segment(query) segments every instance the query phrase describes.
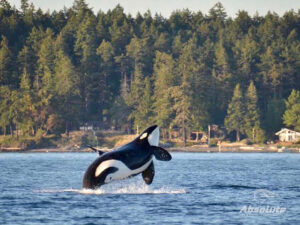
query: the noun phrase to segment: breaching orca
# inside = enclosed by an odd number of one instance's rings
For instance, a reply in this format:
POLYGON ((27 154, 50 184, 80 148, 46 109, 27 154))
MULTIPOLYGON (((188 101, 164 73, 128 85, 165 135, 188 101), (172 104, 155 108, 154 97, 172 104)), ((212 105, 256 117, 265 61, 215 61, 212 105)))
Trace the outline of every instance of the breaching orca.
POLYGON ((127 178, 142 173, 142 176, 146 184, 151 184, 155 173, 152 156, 154 155, 157 160, 168 161, 173 157, 164 149, 158 146, 159 140, 159 127, 155 125, 145 130, 136 138, 131 142, 116 149, 110 152, 105 153, 92 147, 93 150, 98 152, 100 156, 89 166, 84 175, 83 180, 83 188, 94 189, 112 181, 127 178))

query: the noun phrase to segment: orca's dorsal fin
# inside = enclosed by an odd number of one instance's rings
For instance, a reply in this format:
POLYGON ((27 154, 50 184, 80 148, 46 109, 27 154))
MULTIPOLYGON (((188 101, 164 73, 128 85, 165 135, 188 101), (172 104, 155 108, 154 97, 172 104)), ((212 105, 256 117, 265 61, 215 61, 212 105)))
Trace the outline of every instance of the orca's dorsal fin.
POLYGON ((165 161, 169 161, 173 158, 172 157, 168 151, 160 147, 155 146, 151 146, 151 150, 153 150, 153 153, 154 155, 157 160, 165 161))
POLYGON ((88 145, 87 147, 91 148, 94 152, 98 152, 99 156, 100 156, 106 152, 104 152, 102 151, 93 147, 88 145))
POLYGON ((155 173, 153 161, 152 161, 148 168, 142 172, 142 175, 143 179, 147 185, 150 185, 152 183, 155 173))

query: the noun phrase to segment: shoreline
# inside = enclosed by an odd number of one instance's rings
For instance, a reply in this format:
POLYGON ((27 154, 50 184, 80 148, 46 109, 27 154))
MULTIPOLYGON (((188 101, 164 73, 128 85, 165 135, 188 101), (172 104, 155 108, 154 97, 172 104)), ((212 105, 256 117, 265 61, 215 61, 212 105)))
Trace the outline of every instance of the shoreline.
MULTIPOLYGON (((193 146, 189 147, 170 147, 164 148, 170 152, 193 153, 300 153, 300 148, 286 148, 262 147, 242 146, 226 147, 222 147, 220 150, 219 147, 206 147, 193 146)), ((53 148, 28 149, 28 150, 24 149, 14 148, 0 149, 0 153, 86 153, 88 152, 93 153, 96 153, 88 148, 73 149, 53 148)), ((101 149, 103 151, 108 152, 114 149, 101 149)))

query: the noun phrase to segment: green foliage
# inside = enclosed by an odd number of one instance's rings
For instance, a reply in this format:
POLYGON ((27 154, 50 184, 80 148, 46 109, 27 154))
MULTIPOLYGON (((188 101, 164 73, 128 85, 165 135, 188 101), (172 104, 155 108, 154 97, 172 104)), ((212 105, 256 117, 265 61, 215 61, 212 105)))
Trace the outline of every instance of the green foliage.
POLYGON ((152 99, 151 86, 150 79, 146 76, 144 83, 141 79, 141 76, 137 73, 136 78, 132 84, 131 89, 130 103, 131 103, 133 108, 130 115, 129 114, 129 118, 133 120, 134 127, 138 129, 136 130, 141 130, 146 128, 147 126, 151 125, 152 115, 152 99))
POLYGON ((134 120, 134 127, 138 127, 141 131, 142 130, 146 128, 152 124, 152 100, 151 85, 150 80, 147 76, 145 79, 144 86, 144 90, 142 96, 137 103, 136 109, 132 112, 131 116, 134 120))
MULTIPOLYGON (((173 108, 175 112, 175 116, 173 121, 172 122, 172 126, 176 126, 182 128, 182 135, 184 143, 186 142, 186 129, 191 126, 192 119, 191 115, 192 109, 192 97, 191 84, 191 80, 189 79, 189 75, 185 69, 183 71, 181 83, 177 86, 174 86, 172 90, 172 96, 174 100, 174 103, 173 108)), ((184 64, 183 66, 184 68, 188 65, 184 64)))
POLYGON ((257 142, 259 137, 260 140, 264 140, 263 135, 264 137, 263 132, 261 128, 260 121, 260 113, 257 105, 258 99, 256 89, 254 85, 253 81, 251 81, 246 94, 245 99, 246 108, 245 115, 244 120, 245 118, 245 132, 248 138, 250 138, 253 143, 257 142))
POLYGON ((106 40, 103 40, 97 50, 97 54, 100 55, 103 61, 103 62, 107 63, 112 60, 112 59, 114 55, 114 51, 113 47, 110 43, 105 41, 106 40))
POLYGON ((266 131, 268 137, 271 139, 273 138, 275 133, 281 129, 283 124, 282 117, 283 114, 285 110, 285 106, 284 99, 271 99, 268 104, 267 107, 267 109, 264 116, 265 118, 263 121, 263 125, 266 131))
POLYGON ((243 95, 240 89, 240 86, 241 85, 237 84, 234 90, 232 99, 228 106, 227 113, 227 115, 225 119, 225 124, 226 128, 229 132, 234 131, 236 132, 236 140, 240 142, 240 134, 245 132, 245 120, 244 122, 245 111, 244 100, 243 95))
POLYGON ((36 110, 35 99, 33 91, 31 87, 30 76, 27 72, 26 67, 25 67, 21 78, 20 89, 21 94, 19 107, 21 114, 21 119, 19 127, 25 134, 29 134, 29 133, 33 134, 34 127, 35 123, 33 114, 34 115, 38 114, 37 113, 36 110))
POLYGON ((264 142, 265 140, 265 133, 261 127, 260 122, 260 112, 257 105, 258 101, 257 93, 253 81, 251 81, 246 92, 245 97, 240 89, 239 83, 235 88, 232 99, 228 106, 227 113, 225 120, 225 126, 229 132, 234 131, 236 132, 236 140, 239 141, 240 139, 240 134, 245 134, 251 141, 251 143, 264 142))
POLYGON ((285 101, 286 106, 286 110, 284 113, 283 118, 284 124, 288 126, 289 127, 291 127, 297 131, 300 131, 300 91, 292 90, 292 91, 287 101, 285 101))
POLYGON ((170 129, 171 120, 174 114, 172 94, 172 88, 175 83, 174 75, 175 69, 175 63, 171 55, 170 55, 157 51, 154 66, 154 77, 155 81, 154 86, 154 93, 153 98, 154 102, 153 104, 155 116, 154 119, 156 124, 163 128, 170 129))
POLYGON ((282 119, 286 126, 299 130, 299 105, 296 100, 300 89, 299 77, 300 71, 299 12, 288 11, 281 18, 275 13, 269 13, 265 16, 250 16, 246 11, 240 11, 234 19, 228 17, 222 3, 217 3, 206 16, 200 12, 192 12, 188 10, 176 10, 168 19, 158 15, 152 16, 150 10, 142 16, 139 12, 135 18, 124 13, 124 9, 119 5, 105 13, 100 11, 96 16, 85 0, 75 0, 72 7, 50 13, 37 9, 26 0, 21 0, 21 11, 13 7, 6 1, 0 2, 0 29, 1 33, 0 52, 0 118, 1 134, 6 134, 35 137, 40 132, 41 139, 47 134, 58 134, 79 128, 79 124, 91 121, 99 121, 102 127, 129 130, 142 129, 152 123, 156 123, 163 128, 164 134, 173 127, 179 128, 184 142, 189 131, 206 130, 209 124, 225 125, 229 132, 234 131, 245 136, 253 142, 262 142, 266 133, 269 139, 282 127, 282 119), (286 104, 286 113, 283 100, 287 98, 294 89, 286 104), (248 86, 248 91, 243 94, 241 89, 248 86))
POLYGON ((12 62, 12 53, 9 48, 8 45, 8 41, 5 36, 2 36, 2 39, 0 45, 0 84, 3 85, 8 85, 13 82, 11 75, 12 77, 12 70, 11 72, 12 62))
POLYGON ((8 110, 11 106, 12 105, 11 100, 11 90, 6 86, 1 86, 0 89, 0 115, 1 113, 0 121, 0 125, 4 134, 6 134, 6 127, 10 125, 12 119, 9 113, 9 110, 8 110))

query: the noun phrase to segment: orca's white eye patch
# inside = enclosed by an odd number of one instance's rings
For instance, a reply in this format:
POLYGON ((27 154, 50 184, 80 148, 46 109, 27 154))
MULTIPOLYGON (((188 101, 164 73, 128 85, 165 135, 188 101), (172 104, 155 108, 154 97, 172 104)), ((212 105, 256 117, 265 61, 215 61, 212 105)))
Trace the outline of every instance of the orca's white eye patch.
POLYGON ((141 140, 147 137, 148 133, 144 133, 140 138, 140 140, 141 140))

